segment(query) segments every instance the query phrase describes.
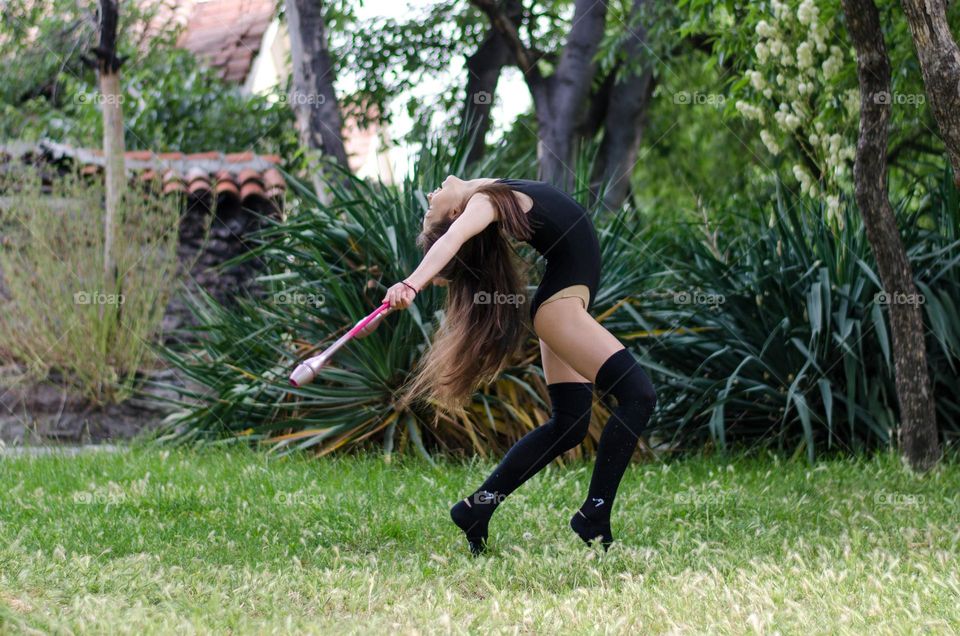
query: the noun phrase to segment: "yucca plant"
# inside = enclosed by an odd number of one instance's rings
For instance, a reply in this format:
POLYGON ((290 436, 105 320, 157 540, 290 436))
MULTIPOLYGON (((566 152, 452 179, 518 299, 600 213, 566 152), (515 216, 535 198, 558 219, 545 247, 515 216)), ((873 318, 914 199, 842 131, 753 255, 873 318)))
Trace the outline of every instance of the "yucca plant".
MULTIPOLYGON (((639 340, 661 384, 657 426, 660 434, 689 445, 774 444, 782 448, 804 450, 812 461, 816 450, 858 451, 890 444, 898 421, 887 316, 873 257, 854 204, 848 200, 843 211, 844 229, 830 228, 820 205, 781 192, 767 227, 746 220, 743 233, 724 245, 689 234, 680 241, 689 256, 675 261, 657 289, 638 300, 647 310, 636 318, 643 328, 663 335, 639 340)), ((960 220, 956 192, 946 179, 937 194, 919 211, 907 212, 906 199, 896 208, 919 288, 927 301, 924 307, 941 427, 945 437, 957 436, 957 396, 945 388, 956 385, 960 327, 955 301, 960 296, 957 229, 960 220), (921 217, 928 217, 930 229, 922 229, 921 217)))
MULTIPOLYGON (((535 333, 496 382, 476 392, 466 418, 447 418, 422 403, 403 411, 394 406, 394 391, 403 384, 440 320, 444 289, 426 287, 409 310, 391 316, 368 337, 351 342, 312 385, 291 389, 286 378, 296 362, 322 349, 379 304, 386 288, 414 270, 422 256, 415 244, 427 203, 423 195, 450 173, 466 177, 497 175, 534 178, 524 166, 535 166, 532 156, 509 164, 495 151, 479 165, 467 167, 465 138, 449 149, 441 142, 428 143, 405 182, 397 186, 366 182, 345 174, 343 182, 329 182, 331 203, 324 205, 304 183, 289 177, 295 198, 288 218, 278 222, 264 218, 267 227, 251 239, 260 245, 244 258, 259 258, 265 265, 265 273, 257 280, 266 291, 262 296, 241 297, 227 307, 201 292, 188 302, 198 319, 192 347, 168 347, 162 355, 203 390, 180 389, 179 411, 170 418, 170 426, 161 439, 172 441, 259 441, 280 452, 309 449, 321 454, 376 442, 388 453, 412 449, 428 457, 434 448, 449 452, 501 453, 515 440, 550 417, 535 333)), ((596 306, 599 313, 638 293, 638 286, 653 273, 654 262, 637 264, 638 222, 628 211, 597 216, 605 267, 596 306)), ((577 183, 586 184, 590 166, 581 162, 577 183)), ((521 255, 534 264, 536 254, 528 246, 519 245, 521 255)), ((531 270, 530 294, 539 280, 540 264, 531 270)), ((588 200, 583 186, 576 195, 588 200)))

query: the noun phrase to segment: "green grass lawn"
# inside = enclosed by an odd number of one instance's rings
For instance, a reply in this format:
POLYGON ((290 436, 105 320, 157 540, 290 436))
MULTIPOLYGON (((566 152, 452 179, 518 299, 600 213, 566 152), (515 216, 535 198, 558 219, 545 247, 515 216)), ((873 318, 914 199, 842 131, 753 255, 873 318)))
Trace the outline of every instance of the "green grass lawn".
POLYGON ((270 458, 250 451, 162 451, 135 448, 130 453, 0 458, 0 633, 288 633, 470 632, 475 633, 955 633, 960 627, 960 466, 952 461, 922 479, 909 475, 894 456, 822 462, 815 467, 773 459, 690 459, 668 465, 634 464, 627 473, 614 510, 615 544, 608 553, 585 547, 566 524, 585 494, 591 464, 552 465, 505 501, 491 523, 491 551, 473 559, 447 508, 478 485, 493 463, 441 463, 436 469, 415 458, 386 463, 376 455, 319 460, 270 458))

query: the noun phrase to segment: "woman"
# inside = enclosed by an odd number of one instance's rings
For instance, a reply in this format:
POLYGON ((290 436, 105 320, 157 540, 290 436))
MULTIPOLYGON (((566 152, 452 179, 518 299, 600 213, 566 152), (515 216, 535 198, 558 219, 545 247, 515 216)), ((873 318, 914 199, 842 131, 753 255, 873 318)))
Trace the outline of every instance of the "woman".
POLYGON ((519 310, 525 288, 508 237, 527 242, 546 258, 545 273, 529 306, 530 321, 539 342, 553 417, 516 442, 481 487, 451 508, 451 518, 465 534, 472 554, 485 551, 490 517, 504 498, 562 453, 577 446, 588 433, 594 384, 601 397, 614 396, 618 402, 599 440, 596 462, 585 502, 570 520, 570 526, 588 546, 599 537, 605 550, 613 543, 609 516, 620 481, 657 401, 653 385, 630 352, 588 313, 595 299, 600 273, 599 243, 588 213, 573 198, 547 183, 532 180, 482 178, 463 180, 451 175, 428 197, 429 205, 417 243, 426 254, 420 264, 407 278, 389 288, 382 301, 390 301, 390 310, 408 308, 425 284, 444 282, 449 289, 443 320, 399 403, 402 407, 417 397, 425 397, 443 409, 458 410, 482 382, 492 382, 527 333, 523 313, 519 310))

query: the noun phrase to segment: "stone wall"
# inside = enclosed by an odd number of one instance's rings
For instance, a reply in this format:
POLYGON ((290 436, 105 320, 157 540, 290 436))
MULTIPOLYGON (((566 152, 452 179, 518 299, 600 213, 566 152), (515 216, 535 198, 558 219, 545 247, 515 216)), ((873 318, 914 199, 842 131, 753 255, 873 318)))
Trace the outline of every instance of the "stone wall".
MULTIPOLYGON (((228 200, 220 202, 212 212, 207 197, 189 197, 182 219, 178 252, 180 263, 180 274, 188 289, 195 290, 201 287, 222 303, 228 304, 241 293, 257 291, 258 287, 253 279, 263 268, 263 263, 256 257, 225 268, 220 265, 252 249, 256 243, 249 237, 262 226, 257 214, 274 215, 278 212, 273 203, 267 200, 249 201, 242 207, 228 200), (193 265, 188 274, 186 270, 187 265, 193 265), (209 234, 203 236, 209 223, 209 234)), ((178 293, 171 300, 165 313, 164 322, 165 338, 189 339, 186 333, 174 334, 177 329, 197 324, 190 310, 184 293, 178 293)))

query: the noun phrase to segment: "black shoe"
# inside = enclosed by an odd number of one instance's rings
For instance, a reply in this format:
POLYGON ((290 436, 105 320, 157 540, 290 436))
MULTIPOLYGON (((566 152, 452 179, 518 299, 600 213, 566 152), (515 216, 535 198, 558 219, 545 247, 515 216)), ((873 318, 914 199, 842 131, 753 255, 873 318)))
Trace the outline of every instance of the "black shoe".
POLYGON ((588 546, 592 546, 595 539, 600 538, 604 551, 608 550, 613 541, 609 520, 599 521, 594 520, 588 517, 582 510, 578 510, 573 516, 570 521, 570 526, 586 544, 588 546))

